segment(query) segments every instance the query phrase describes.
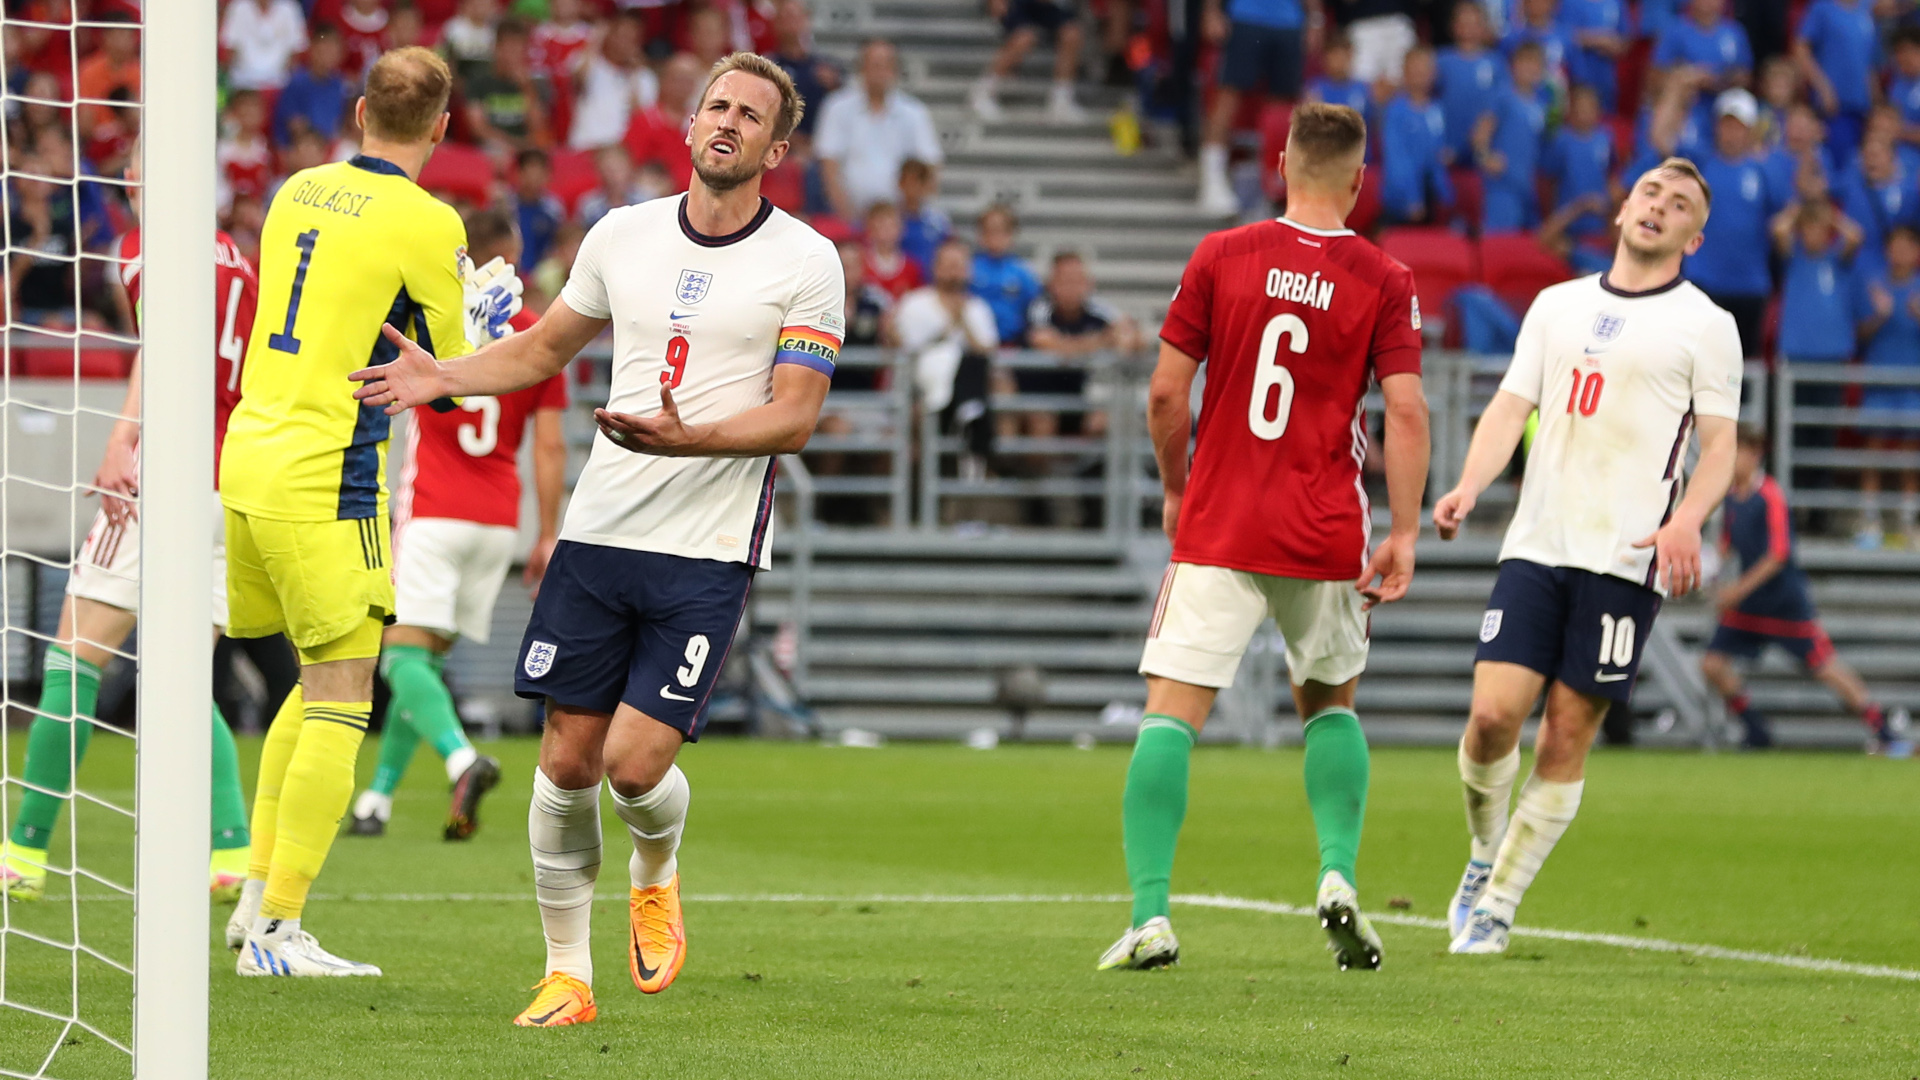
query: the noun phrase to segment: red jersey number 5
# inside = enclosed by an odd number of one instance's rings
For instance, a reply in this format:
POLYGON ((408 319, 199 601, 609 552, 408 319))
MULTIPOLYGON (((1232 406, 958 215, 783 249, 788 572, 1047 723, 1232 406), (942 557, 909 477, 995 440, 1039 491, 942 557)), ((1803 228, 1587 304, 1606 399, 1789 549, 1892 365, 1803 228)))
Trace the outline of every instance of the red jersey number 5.
POLYGON ((1248 421, 1251 432, 1258 438, 1267 441, 1277 440, 1283 436, 1288 426, 1295 388, 1291 371, 1279 362, 1280 341, 1285 337, 1289 351, 1294 355, 1304 354, 1308 346, 1308 328, 1298 316, 1288 313, 1273 317, 1265 326, 1259 347, 1248 410, 1248 421))

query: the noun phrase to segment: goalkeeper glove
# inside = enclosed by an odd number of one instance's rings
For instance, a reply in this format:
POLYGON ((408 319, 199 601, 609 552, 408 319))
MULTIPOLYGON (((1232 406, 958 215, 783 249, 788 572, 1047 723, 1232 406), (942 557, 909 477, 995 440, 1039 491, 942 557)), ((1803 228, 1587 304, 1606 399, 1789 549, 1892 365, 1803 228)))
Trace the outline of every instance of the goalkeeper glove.
POLYGON ((523 285, 512 265, 497 257, 476 269, 463 254, 461 259, 464 311, 464 333, 470 345, 477 348, 497 339, 511 335, 514 331, 508 322, 521 310, 523 285))

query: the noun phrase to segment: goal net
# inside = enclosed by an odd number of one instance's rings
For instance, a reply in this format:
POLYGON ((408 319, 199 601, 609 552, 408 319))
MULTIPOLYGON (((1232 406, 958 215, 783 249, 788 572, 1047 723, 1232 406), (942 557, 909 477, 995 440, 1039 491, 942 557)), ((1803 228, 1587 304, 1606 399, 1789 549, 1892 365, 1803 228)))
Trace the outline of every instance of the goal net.
POLYGON ((142 24, 140 0, 43 0, 0 7, 4 245, 0 379, 0 672, 6 693, 0 745, 0 1077, 206 1076, 210 732, 214 338, 214 215, 215 3, 164 3, 167 17, 142 24), (125 287, 138 275, 138 317, 125 287), (138 355, 137 394, 127 393, 138 355))

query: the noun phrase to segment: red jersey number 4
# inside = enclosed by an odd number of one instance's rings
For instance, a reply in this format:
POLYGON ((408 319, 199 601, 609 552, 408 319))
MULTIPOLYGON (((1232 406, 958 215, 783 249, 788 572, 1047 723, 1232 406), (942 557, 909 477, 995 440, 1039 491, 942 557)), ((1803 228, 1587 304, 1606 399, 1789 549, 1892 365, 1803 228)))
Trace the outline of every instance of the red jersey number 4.
POLYGON ((1420 371, 1421 341, 1412 275, 1404 266, 1350 231, 1313 230, 1279 219, 1213 234, 1194 251, 1162 328, 1162 340, 1206 365, 1206 379, 1193 459, 1175 544, 1175 560, 1311 580, 1340 580, 1359 574, 1368 554, 1368 503, 1361 477, 1368 437, 1362 398, 1375 378, 1420 371))

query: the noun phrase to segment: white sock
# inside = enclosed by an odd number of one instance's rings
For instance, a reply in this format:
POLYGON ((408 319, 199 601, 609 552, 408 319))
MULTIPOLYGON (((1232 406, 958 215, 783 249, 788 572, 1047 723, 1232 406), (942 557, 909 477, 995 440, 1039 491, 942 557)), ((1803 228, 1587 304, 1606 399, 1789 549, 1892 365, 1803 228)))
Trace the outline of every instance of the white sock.
POLYGON ((1209 143, 1201 146, 1199 154, 1199 161, 1203 183, 1211 183, 1227 187, 1228 150, 1226 145, 1209 143))
POLYGON ((1057 104, 1062 103, 1069 105, 1074 104, 1074 82, 1070 81, 1056 81, 1052 83, 1050 92, 1052 102, 1057 104))
POLYGON ((390 795, 383 794, 369 788, 359 796, 354 805, 353 814, 355 818, 374 817, 383 822, 390 822, 392 810, 392 799, 390 795))
POLYGON ((1913 494, 1903 494, 1897 511, 1900 527, 1907 532, 1914 529, 1917 517, 1920 517, 1920 502, 1913 494))
POLYGON ((989 72, 982 75, 975 85, 975 92, 984 96, 991 97, 997 93, 1001 79, 995 74, 989 72))
POLYGON ((1510 924, 1517 906, 1549 854, 1577 814, 1585 781, 1567 783, 1544 780, 1535 774, 1524 784, 1512 820, 1495 861, 1487 894, 1480 907, 1510 924))
POLYGON ((546 973, 563 972, 591 985, 593 969, 590 947, 591 912, 594 887, 601 862, 602 839, 599 809, 599 785, 573 790, 559 788, 540 769, 536 769, 528 823, 536 890, 547 947, 546 973))
POLYGON ((252 934, 258 936, 270 936, 276 939, 284 939, 299 931, 301 922, 299 918, 288 919, 280 918, 272 918, 262 915, 255 918, 252 929, 252 934))
POLYGON ((682 771, 676 766, 671 766, 660 783, 635 799, 627 799, 616 791, 612 794, 617 814, 628 827, 635 849, 630 861, 631 887, 638 889, 665 884, 677 873, 677 851, 683 831, 690 799, 690 787, 682 771))
POLYGON ((451 752, 445 760, 445 765, 449 782, 457 782, 462 774, 478 759, 477 751, 472 746, 463 746, 451 752))
POLYGON ((1463 739, 1458 752, 1458 765, 1463 785, 1466 812, 1471 836, 1471 861, 1491 866, 1508 827, 1511 796, 1519 765, 1519 750, 1517 745, 1507 756, 1485 765, 1474 761, 1468 756, 1463 739))

